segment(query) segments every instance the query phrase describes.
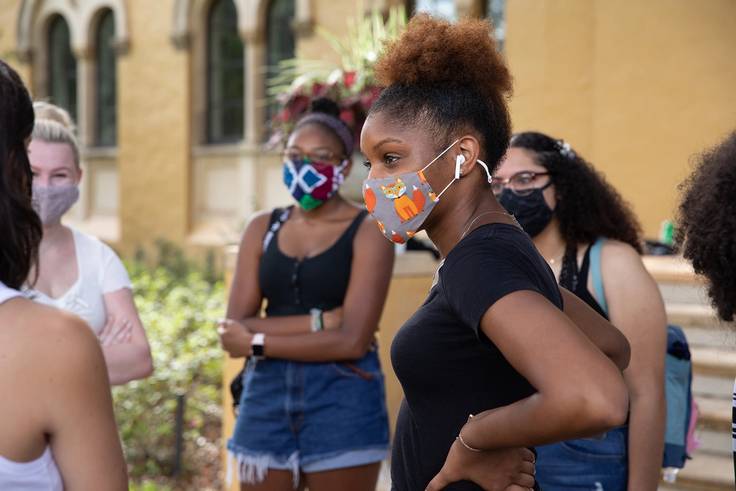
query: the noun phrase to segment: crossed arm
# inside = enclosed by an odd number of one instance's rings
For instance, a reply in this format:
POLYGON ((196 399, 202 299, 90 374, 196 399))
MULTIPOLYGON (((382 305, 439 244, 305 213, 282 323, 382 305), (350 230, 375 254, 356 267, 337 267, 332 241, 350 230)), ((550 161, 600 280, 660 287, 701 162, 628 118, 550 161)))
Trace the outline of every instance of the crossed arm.
POLYGON ((268 214, 260 214, 253 219, 244 233, 240 248, 225 321, 220 325, 221 339, 224 348, 234 357, 249 356, 252 331, 266 333, 265 356, 301 361, 328 361, 356 359, 363 356, 373 341, 385 300, 393 267, 393 248, 382 236, 370 218, 365 219, 358 231, 354 241, 350 279, 341 312, 329 312, 326 319, 329 327, 341 327, 314 333, 310 332, 310 316, 292 316, 272 318, 258 318, 263 299, 258 282, 258 270, 262 249, 261 241, 268 225, 268 214))

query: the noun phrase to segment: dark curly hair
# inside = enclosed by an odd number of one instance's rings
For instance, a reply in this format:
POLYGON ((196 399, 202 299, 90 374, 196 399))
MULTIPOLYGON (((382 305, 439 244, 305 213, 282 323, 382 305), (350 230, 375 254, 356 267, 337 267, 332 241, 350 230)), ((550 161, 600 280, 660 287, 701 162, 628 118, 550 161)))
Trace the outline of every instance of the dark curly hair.
POLYGON ((676 235, 676 243, 681 247, 684 257, 692 262, 695 272, 704 275, 707 281, 708 294, 720 318, 726 321, 733 321, 736 313, 736 130, 716 147, 707 150, 697 157, 695 171, 678 187, 682 193, 676 235))
POLYGON ((581 243, 593 243, 599 236, 627 243, 642 253, 641 227, 628 205, 617 191, 585 160, 563 141, 539 132, 523 132, 513 135, 510 144, 510 148, 521 148, 531 152, 536 162, 546 168, 550 175, 555 188, 557 200, 555 214, 559 222, 561 234, 567 245, 571 247, 581 243))
POLYGON ((408 126, 421 125, 431 131, 437 142, 437 148, 444 148, 452 137, 462 131, 475 130, 482 147, 481 156, 493 170, 498 165, 507 148, 511 130, 507 101, 512 89, 512 81, 509 71, 492 38, 490 25, 487 21, 466 19, 455 24, 420 13, 412 18, 403 34, 385 49, 375 66, 376 79, 385 88, 371 108, 370 113, 383 113, 394 121, 408 126))
POLYGON ((34 113, 31 99, 18 74, 0 59, 0 266, 0 281, 12 288, 18 288, 23 285, 37 259, 39 243, 42 237, 42 229, 40 220, 31 205, 32 191, 32 176, 25 144, 32 132, 34 124, 34 113))

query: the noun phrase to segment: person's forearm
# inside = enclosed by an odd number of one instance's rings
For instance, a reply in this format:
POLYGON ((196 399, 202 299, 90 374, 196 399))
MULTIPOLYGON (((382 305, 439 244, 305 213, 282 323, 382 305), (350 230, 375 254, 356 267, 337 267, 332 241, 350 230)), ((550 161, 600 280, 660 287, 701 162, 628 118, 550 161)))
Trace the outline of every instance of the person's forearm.
MULTIPOLYGON (((495 449, 542 445, 554 442, 596 435, 625 422, 628 401, 624 390, 621 394, 609 394, 610 398, 595 395, 591 397, 586 391, 569 390, 566 394, 557 394, 550 396, 536 394, 510 405, 481 413, 470 420, 462 430, 463 439, 474 448, 485 449, 495 449)), ((611 372, 616 369, 612 365, 611 372)))
POLYGON ((268 357, 307 362, 323 362, 347 360, 355 360, 364 356, 374 338, 373 334, 367 339, 359 333, 351 332, 345 328, 336 330, 324 331, 295 336, 266 336, 264 346, 265 356, 268 357))
POLYGON ((576 296, 564 288, 560 288, 564 303, 564 313, 608 358, 612 360, 621 371, 625 370, 629 365, 631 352, 628 341, 621 331, 591 308, 576 296))
POLYGON ((116 344, 102 347, 105 360, 111 385, 121 385, 131 381, 147 377, 154 371, 150 354, 150 349, 146 346, 130 343, 116 344))
POLYGON ((665 397, 663 387, 655 385, 644 390, 640 389, 641 396, 632 391, 628 436, 628 456, 629 468, 628 491, 656 491, 660 476, 664 444, 664 436, 666 421, 665 397))
POLYGON ((240 322, 250 331, 256 333, 262 333, 273 336, 279 336, 302 335, 311 333, 311 316, 307 315, 295 315, 291 316, 267 317, 253 317, 244 319, 240 322))

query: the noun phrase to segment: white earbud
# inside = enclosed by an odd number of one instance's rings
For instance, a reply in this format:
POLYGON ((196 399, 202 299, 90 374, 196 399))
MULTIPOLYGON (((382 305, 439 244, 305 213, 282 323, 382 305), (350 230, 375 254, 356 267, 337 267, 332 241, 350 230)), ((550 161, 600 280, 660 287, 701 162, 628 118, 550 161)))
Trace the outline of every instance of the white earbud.
POLYGON ((461 177, 461 165, 465 162, 465 158, 463 154, 461 154, 456 157, 455 177, 453 178, 458 179, 461 177))

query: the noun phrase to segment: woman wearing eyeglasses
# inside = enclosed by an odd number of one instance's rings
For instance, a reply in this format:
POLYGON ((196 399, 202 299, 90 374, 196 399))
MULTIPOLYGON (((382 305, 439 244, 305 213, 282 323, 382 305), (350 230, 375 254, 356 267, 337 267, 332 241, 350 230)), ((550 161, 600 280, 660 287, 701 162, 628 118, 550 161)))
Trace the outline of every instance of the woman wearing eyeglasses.
POLYGON ((630 392, 630 413, 627 425, 594 438, 574 440, 538 448, 537 480, 545 491, 562 491, 603 489, 607 491, 630 490, 653 491, 657 489, 663 453, 665 417, 664 358, 666 350, 666 317, 663 302, 655 282, 645 269, 640 256, 642 249, 639 225, 630 209, 615 189, 564 141, 537 132, 526 132, 514 135, 505 159, 494 177, 493 190, 502 205, 515 216, 549 264, 561 285, 574 293, 621 330, 631 344, 631 361, 623 376, 630 392))
POLYGON ((302 479, 311 491, 335 490, 368 491, 375 488, 381 461, 388 455, 388 427, 383 378, 374 337, 387 292, 393 265, 393 249, 364 210, 342 198, 338 189, 349 172, 354 145, 353 133, 340 119, 336 103, 323 99, 313 102, 311 112, 299 121, 289 138, 284 155, 284 183, 297 204, 256 215, 244 231, 225 321, 219 327, 223 347, 234 357, 249 357, 243 379, 243 391, 236 428, 227 448, 237 461, 242 490, 292 490, 302 479), (265 318, 259 315, 265 300, 265 318))

